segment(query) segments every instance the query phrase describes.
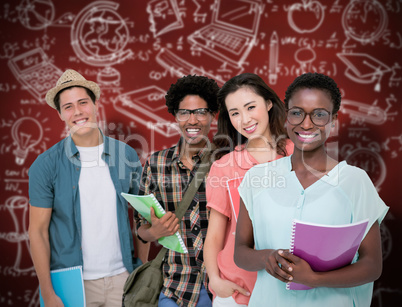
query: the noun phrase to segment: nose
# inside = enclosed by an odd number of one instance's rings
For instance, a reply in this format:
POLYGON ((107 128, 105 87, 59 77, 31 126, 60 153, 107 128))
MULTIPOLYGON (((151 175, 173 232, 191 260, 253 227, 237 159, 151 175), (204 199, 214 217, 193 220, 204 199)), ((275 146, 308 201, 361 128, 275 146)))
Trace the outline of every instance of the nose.
POLYGON ((310 114, 306 114, 306 115, 303 121, 300 125, 304 130, 312 129, 314 126, 313 122, 311 120, 310 114))
POLYGON ((250 122, 251 118, 246 112, 245 114, 243 114, 241 115, 241 119, 243 124, 246 124, 250 122))
POLYGON ((188 123, 192 124, 196 124, 198 121, 198 119, 197 119, 195 114, 193 113, 191 113, 189 119, 188 118, 188 123))
POLYGON ((80 115, 82 112, 79 104, 77 104, 74 108, 74 114, 76 115, 80 115))

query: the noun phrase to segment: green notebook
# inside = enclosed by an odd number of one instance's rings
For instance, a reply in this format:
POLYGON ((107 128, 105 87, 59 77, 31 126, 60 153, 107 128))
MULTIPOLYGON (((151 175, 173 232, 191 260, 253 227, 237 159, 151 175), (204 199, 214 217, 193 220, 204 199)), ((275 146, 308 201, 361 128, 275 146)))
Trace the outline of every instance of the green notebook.
MULTIPOLYGON (((136 195, 125 193, 120 193, 131 205, 140 214, 151 224, 150 208, 153 207, 156 217, 160 218, 166 213, 165 211, 153 194, 145 195, 136 195)), ((182 253, 189 253, 178 231, 173 235, 165 237, 161 237, 158 241, 161 245, 169 249, 182 253)))

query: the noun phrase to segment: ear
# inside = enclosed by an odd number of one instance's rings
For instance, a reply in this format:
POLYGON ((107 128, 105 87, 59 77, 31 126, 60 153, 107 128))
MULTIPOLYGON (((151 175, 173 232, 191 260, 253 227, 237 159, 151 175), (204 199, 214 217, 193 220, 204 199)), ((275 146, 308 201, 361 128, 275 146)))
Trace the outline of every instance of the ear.
POLYGON ((271 111, 270 110, 273 106, 273 104, 271 100, 267 100, 266 104, 267 102, 267 111, 271 111))
POLYGON ((60 112, 56 110, 59 117, 63 122, 64 120, 64 118, 62 114, 60 113, 63 111, 60 111, 60 112))
POLYGON ((331 123, 332 122, 331 126, 334 127, 335 127, 335 124, 337 120, 338 116, 337 112, 336 114, 333 114, 332 117, 331 123))
POLYGON ((95 100, 95 104, 94 102, 96 113, 98 113, 99 107, 99 100, 95 100))

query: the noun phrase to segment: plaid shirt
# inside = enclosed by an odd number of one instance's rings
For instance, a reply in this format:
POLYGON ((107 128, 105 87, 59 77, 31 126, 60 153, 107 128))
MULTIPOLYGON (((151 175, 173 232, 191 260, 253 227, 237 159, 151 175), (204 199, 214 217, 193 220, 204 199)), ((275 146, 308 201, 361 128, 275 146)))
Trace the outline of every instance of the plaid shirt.
MULTIPOLYGON (((206 272, 203 257, 203 247, 207 231, 208 219, 206 204, 205 179, 203 180, 192 202, 181 221, 179 231, 188 250, 188 254, 184 254, 169 250, 163 264, 164 278, 162 291, 164 295, 174 300, 180 306, 196 306, 199 296, 202 283, 208 289, 206 277, 206 272)), ((140 187, 139 195, 153 193, 165 210, 174 212, 179 204, 186 189, 198 169, 201 160, 206 151, 206 147, 191 158, 196 163, 192 171, 185 167, 179 158, 181 139, 176 146, 152 154, 148 159, 144 166, 140 187)), ((148 222, 140 216, 136 216, 136 220, 137 228, 148 222)))

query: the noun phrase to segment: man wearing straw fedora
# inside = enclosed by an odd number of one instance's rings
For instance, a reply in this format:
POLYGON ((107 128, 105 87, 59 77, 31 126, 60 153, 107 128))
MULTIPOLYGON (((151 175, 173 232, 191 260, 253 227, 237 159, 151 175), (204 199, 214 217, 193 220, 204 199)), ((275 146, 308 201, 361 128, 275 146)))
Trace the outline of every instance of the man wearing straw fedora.
POLYGON ((121 196, 121 192, 137 194, 142 168, 135 150, 124 143, 103 135, 97 124, 96 118, 99 105, 100 89, 96 83, 87 80, 76 71, 69 69, 62 74, 55 87, 47 92, 46 101, 52 108, 56 109, 61 120, 65 122, 70 132, 68 136, 40 155, 31 166, 29 172, 30 219, 29 234, 32 258, 39 281, 42 297, 46 306, 63 306, 60 299, 53 290, 49 271, 82 265, 86 300, 87 306, 121 306, 123 287, 130 272, 141 263, 134 255, 133 235, 130 226, 127 203, 121 196))

